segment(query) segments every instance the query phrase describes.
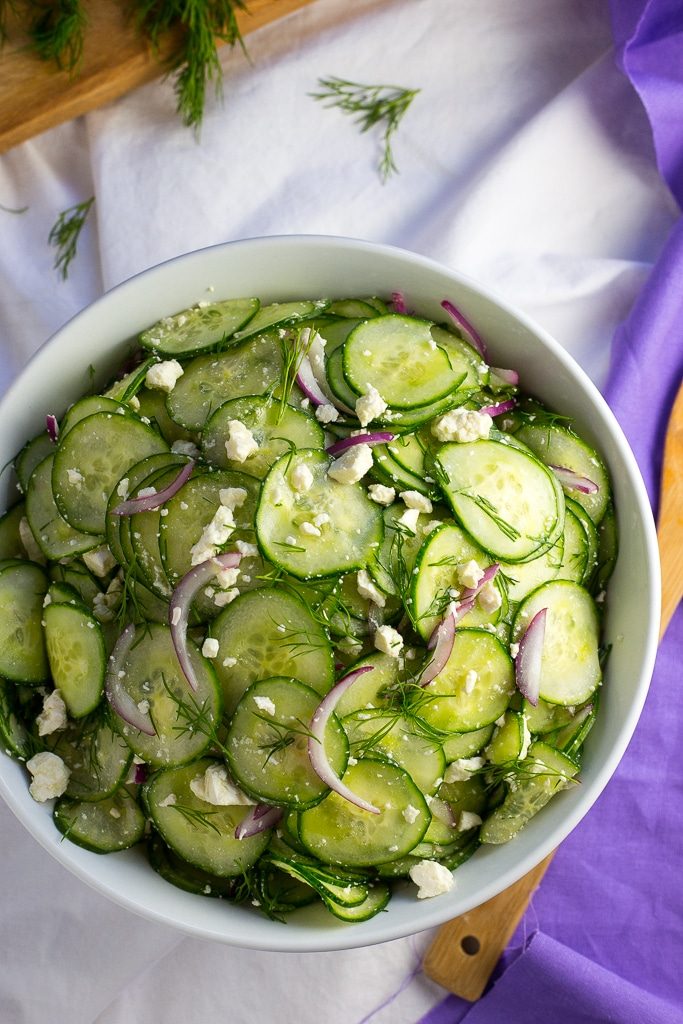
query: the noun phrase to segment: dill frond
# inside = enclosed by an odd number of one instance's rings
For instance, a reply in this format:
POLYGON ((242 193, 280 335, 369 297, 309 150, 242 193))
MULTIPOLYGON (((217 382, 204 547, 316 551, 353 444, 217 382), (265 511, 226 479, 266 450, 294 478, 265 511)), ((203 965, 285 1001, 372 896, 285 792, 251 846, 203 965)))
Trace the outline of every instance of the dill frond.
POLYGON ((76 255, 79 237, 96 197, 92 196, 87 200, 68 208, 60 213, 48 236, 48 244, 54 248, 56 252, 53 265, 64 281, 68 276, 69 268, 76 255))
POLYGON ((77 71, 82 58, 87 17, 83 0, 58 0, 48 3, 34 3, 30 6, 38 8, 30 30, 34 50, 42 60, 54 62, 58 68, 72 74, 77 71))

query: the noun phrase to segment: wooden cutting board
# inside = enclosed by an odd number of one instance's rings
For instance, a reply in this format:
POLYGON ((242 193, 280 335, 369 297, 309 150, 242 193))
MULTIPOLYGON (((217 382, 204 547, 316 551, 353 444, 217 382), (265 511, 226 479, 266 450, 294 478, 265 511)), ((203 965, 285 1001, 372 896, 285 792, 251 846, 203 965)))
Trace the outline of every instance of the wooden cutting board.
MULTIPOLYGON (((77 75, 70 75, 39 59, 31 53, 15 21, 8 24, 8 39, 0 53, 0 153, 51 127, 90 111, 163 74, 164 69, 134 28, 129 17, 130 8, 119 0, 86 0, 88 23, 82 62, 77 75)), ((248 13, 238 12, 237 20, 243 36, 312 2, 312 0, 249 0, 248 13)), ((169 52, 174 40, 170 36, 161 47, 161 58, 169 52)))

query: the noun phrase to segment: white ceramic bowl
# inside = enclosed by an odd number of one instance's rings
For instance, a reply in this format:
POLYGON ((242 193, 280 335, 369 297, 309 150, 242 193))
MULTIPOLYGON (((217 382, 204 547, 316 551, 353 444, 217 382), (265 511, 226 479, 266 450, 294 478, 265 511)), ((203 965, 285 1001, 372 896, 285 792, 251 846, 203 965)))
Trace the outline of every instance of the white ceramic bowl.
MULTIPOLYGON (((292 951, 319 951, 373 944, 423 930, 477 906, 513 883, 554 849, 585 815, 614 772, 634 730, 647 693, 657 645, 660 584, 656 537, 647 497, 635 460, 617 423, 598 391, 566 352, 539 327, 479 285, 421 256, 389 247, 348 239, 311 236, 289 236, 239 241, 188 254, 154 268, 120 285, 75 317, 38 351, 0 404, 0 466, 10 460, 27 439, 43 428, 45 412, 60 413, 89 386, 88 367, 92 364, 101 385, 122 360, 136 334, 156 320, 204 299, 256 294, 264 301, 404 292, 411 307, 429 317, 442 318, 439 302, 447 296, 460 307, 486 340, 492 364, 519 370, 522 387, 575 419, 582 435, 598 447, 609 467, 614 486, 622 545, 610 589, 605 639, 613 645, 604 683, 600 716, 587 745, 580 785, 559 795, 509 845, 482 848, 456 872, 455 889, 443 897, 417 902, 412 884, 394 895, 387 911, 360 925, 343 925, 321 908, 298 911, 286 925, 269 921, 252 909, 198 897, 178 890, 155 874, 139 849, 101 857, 62 840, 52 823, 51 808, 32 801, 23 767, 0 754, 0 792, 24 825, 50 854, 87 883, 130 910, 195 935, 245 947, 292 951)), ((13 481, 3 474, 0 508, 15 497, 13 481)))

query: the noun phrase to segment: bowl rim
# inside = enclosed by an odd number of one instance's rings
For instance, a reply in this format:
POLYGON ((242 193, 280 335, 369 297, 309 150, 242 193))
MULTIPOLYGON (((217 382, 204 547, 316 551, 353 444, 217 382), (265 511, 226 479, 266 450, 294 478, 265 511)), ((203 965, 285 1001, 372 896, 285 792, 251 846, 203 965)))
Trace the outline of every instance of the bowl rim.
POLYGON ((129 293, 157 277, 163 277, 171 267, 182 267, 228 250, 237 252, 264 246, 284 251, 307 246, 312 253, 332 248, 344 255, 362 253, 430 271, 474 293, 495 306, 541 342, 579 383, 608 429, 625 468, 633 494, 636 515, 641 524, 646 551, 647 577, 643 582, 643 591, 651 596, 647 606, 649 614, 637 687, 618 734, 618 740, 600 763, 599 771, 586 791, 584 800, 575 807, 560 826, 513 865, 479 888, 474 898, 464 897, 456 911, 450 910, 448 901, 420 902, 417 927, 386 924, 379 935, 366 936, 362 923, 349 928, 290 928, 280 942, 275 928, 273 940, 266 943, 246 934, 228 935, 216 929, 190 924, 177 914, 143 905, 109 884, 78 863, 67 844, 51 841, 24 812, 25 794, 19 794, 8 784, 0 766, 0 794, 21 823, 56 860, 96 891, 137 914, 195 936, 247 948, 290 952, 323 951, 351 948, 392 940, 436 926, 487 901, 521 878, 557 847, 586 815, 612 777, 631 740, 648 693, 658 644, 661 580, 655 524, 646 489, 633 452, 619 424, 603 396, 577 362, 541 325, 480 281, 428 257, 397 246, 342 236, 315 234, 279 234, 254 237, 225 242, 175 256, 122 281, 73 316, 39 347, 0 399, 0 421, 6 408, 17 402, 36 364, 63 343, 62 338, 93 318, 96 322, 111 303, 117 304, 129 293))

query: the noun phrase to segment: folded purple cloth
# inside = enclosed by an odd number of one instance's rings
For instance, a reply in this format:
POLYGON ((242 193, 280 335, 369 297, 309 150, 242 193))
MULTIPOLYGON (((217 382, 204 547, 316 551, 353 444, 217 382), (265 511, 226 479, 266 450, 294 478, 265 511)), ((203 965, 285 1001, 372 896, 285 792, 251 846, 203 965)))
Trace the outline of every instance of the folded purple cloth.
MULTIPOLYGON (((680 684, 683 655, 683 616, 679 607, 660 649, 650 693, 632 742, 612 781, 585 819, 563 843, 521 927, 538 930, 527 944, 520 928, 487 993, 474 1006, 451 995, 421 1020, 420 1024, 595 1024, 683 1024, 683 840, 683 688, 680 684)), ((615 334, 606 395, 632 446, 654 506, 657 500, 664 435, 671 407, 683 375, 683 218, 674 230, 628 319, 615 334)), ((618 61, 640 95, 651 122, 658 167, 683 208, 683 0, 611 0, 618 61)))

